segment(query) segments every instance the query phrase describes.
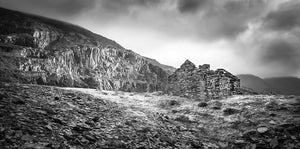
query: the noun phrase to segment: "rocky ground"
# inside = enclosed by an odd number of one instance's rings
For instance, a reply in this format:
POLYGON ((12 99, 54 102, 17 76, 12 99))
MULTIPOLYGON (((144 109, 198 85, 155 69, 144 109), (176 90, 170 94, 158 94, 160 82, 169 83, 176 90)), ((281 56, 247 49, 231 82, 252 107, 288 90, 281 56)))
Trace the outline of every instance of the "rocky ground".
POLYGON ((91 148, 185 148, 243 148, 247 149, 266 148, 300 148, 300 97, 292 96, 269 96, 265 95, 235 96, 229 98, 210 101, 199 101, 195 99, 189 99, 166 95, 159 92, 151 93, 134 93, 107 91, 99 91, 92 89, 66 88, 24 84, 0 83, 0 148, 18 148, 25 149, 54 148, 62 149, 91 148))

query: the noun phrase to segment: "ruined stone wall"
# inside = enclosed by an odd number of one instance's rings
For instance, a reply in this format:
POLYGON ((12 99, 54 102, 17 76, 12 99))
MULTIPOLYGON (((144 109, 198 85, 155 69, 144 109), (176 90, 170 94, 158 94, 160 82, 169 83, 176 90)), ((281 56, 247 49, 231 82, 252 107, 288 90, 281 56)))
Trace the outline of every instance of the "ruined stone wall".
POLYGON ((238 78, 230 73, 223 69, 219 69, 215 71, 210 70, 210 66, 207 64, 201 65, 197 68, 193 63, 188 60, 186 60, 184 64, 171 75, 168 78, 168 90, 167 88, 168 93, 179 96, 183 96, 191 98, 207 99, 224 97, 229 96, 235 94, 240 83, 238 78))

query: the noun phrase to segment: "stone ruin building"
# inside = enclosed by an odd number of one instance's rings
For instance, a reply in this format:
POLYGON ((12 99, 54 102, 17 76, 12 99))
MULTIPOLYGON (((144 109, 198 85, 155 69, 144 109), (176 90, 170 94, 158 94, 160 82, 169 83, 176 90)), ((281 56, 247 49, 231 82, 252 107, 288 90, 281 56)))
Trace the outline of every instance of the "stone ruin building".
POLYGON ((187 60, 181 66, 180 68, 176 70, 173 74, 168 77, 168 87, 167 92, 173 95, 181 96, 198 99, 214 99, 229 96, 235 94, 240 86, 240 80, 235 76, 223 69, 218 69, 214 71, 210 69, 210 65, 208 64, 201 65, 197 68, 193 63, 187 60))

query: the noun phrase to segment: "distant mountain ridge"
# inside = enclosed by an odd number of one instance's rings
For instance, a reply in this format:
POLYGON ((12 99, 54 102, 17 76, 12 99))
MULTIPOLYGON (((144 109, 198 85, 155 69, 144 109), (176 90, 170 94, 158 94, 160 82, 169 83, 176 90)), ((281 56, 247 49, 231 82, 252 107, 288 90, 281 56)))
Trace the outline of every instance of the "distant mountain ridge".
POLYGON ((265 78, 264 80, 277 91, 278 94, 291 95, 300 95, 300 78, 294 77, 278 77, 276 78, 265 78))
POLYGON ((269 78, 265 78, 263 79, 257 76, 250 74, 241 74, 236 76, 241 80, 241 87, 247 89, 249 89, 255 92, 263 94, 273 94, 292 95, 300 95, 300 79, 296 77, 281 77, 269 78))
POLYGON ((130 50, 124 48, 114 41, 85 29, 76 25, 39 16, 1 8, 0 10, 0 81, 43 84, 61 86, 98 88, 106 90, 138 91, 139 92, 161 90, 165 89, 167 78, 170 72, 170 66, 163 65, 154 60, 142 56, 130 50))
POLYGON ((275 93, 274 89, 263 79, 257 76, 249 74, 241 74, 236 76, 240 79, 241 88, 249 89, 257 93, 266 94, 270 94, 275 93))

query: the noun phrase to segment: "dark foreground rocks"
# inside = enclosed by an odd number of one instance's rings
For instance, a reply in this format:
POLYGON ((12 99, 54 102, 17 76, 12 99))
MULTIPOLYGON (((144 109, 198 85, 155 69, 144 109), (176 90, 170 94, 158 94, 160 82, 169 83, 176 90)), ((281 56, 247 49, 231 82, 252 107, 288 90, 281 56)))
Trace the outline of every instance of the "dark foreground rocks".
POLYGON ((85 94, 69 91, 54 87, 29 85, 6 84, 1 83, 0 94, 0 148, 15 148, 32 149, 45 148, 64 149, 87 148, 109 148, 113 149, 118 148, 122 149, 127 148, 200 148, 202 145, 200 138, 191 138, 185 134, 180 134, 176 127, 166 125, 159 115, 153 118, 153 121, 157 121, 155 125, 148 123, 144 120, 136 117, 131 117, 126 110, 114 103, 85 94))
MULTIPOLYGON (((111 97, 109 93, 102 94, 108 98, 101 98, 77 91, 56 87, 32 85, 18 84, 0 83, 0 148, 7 149, 13 148, 30 149, 39 149, 44 148, 55 149, 108 148, 114 149, 133 148, 188 148, 208 148, 242 148, 246 149, 265 148, 286 148, 295 149, 300 148, 300 135, 299 113, 296 109, 299 103, 295 102, 291 104, 284 103, 272 104, 276 107, 270 106, 264 106, 267 102, 263 103, 262 99, 269 100, 267 99, 253 96, 251 100, 244 97, 236 102, 225 100, 218 101, 223 104, 217 109, 209 107, 199 107, 195 100, 195 109, 187 109, 185 101, 177 101, 177 99, 168 99, 166 103, 161 110, 167 109, 166 113, 149 112, 145 112, 145 116, 132 115, 133 108, 126 107, 114 102, 110 101, 109 98, 116 98, 120 95, 120 100, 126 100, 130 101, 130 98, 142 97, 131 94, 125 95, 117 94, 111 97)), ((164 95, 157 96, 153 94, 149 94, 146 98, 153 99, 164 96, 164 95)), ((144 110, 140 108, 140 113, 144 110)), ((165 96, 169 98, 173 97, 165 96)))

